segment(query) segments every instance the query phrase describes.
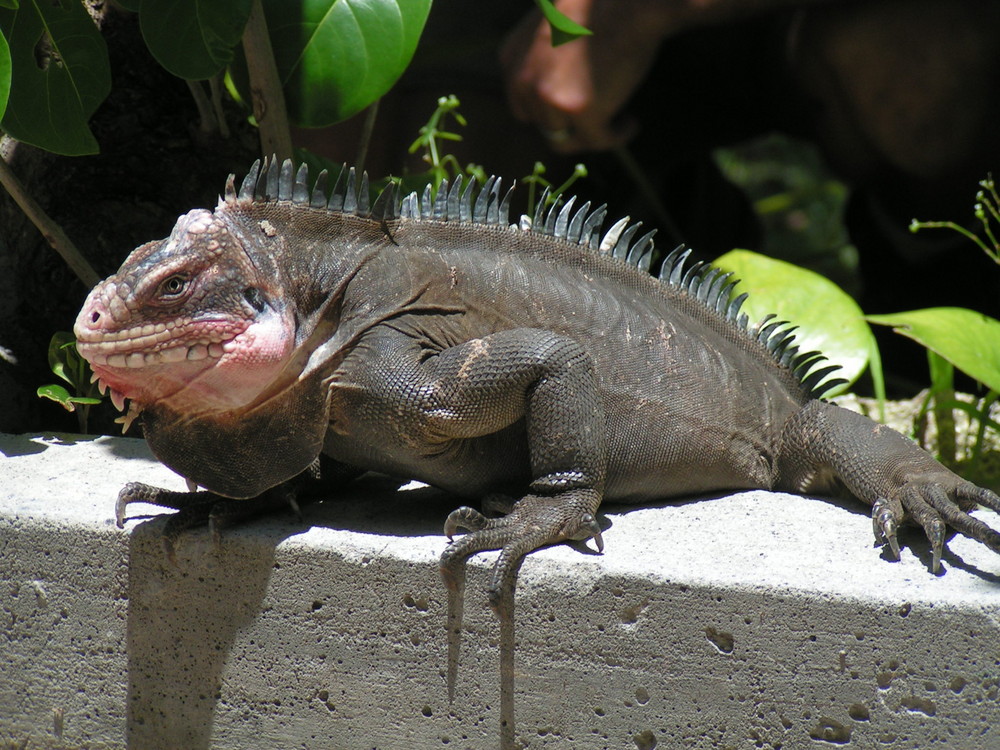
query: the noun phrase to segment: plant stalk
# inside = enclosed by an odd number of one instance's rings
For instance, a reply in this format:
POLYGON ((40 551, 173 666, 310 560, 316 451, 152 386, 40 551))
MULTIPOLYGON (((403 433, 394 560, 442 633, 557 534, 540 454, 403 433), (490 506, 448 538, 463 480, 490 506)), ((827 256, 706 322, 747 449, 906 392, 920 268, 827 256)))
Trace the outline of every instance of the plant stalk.
POLYGON ((259 128, 262 153, 266 155, 274 155, 280 160, 292 158, 292 142, 282 84, 279 77, 263 11, 261 0, 254 0, 243 36, 243 44, 248 68, 254 117, 259 128))

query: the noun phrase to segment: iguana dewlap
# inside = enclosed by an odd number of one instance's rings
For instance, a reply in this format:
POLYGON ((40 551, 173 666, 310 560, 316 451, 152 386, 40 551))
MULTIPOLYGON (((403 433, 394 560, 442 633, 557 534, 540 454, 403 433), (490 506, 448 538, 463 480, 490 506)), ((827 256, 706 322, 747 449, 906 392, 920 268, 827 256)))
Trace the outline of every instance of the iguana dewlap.
MULTIPOLYGON (((504 658, 512 659, 512 596, 523 555, 547 543, 600 536, 595 514, 602 499, 635 502, 717 490, 760 488, 823 494, 843 488, 872 507, 876 536, 898 554, 896 527, 910 518, 924 527, 938 568, 947 525, 1000 553, 1000 535, 966 513, 978 503, 1000 511, 1000 497, 959 478, 902 435, 820 399, 830 369, 814 371, 820 355, 798 352, 782 323, 749 324, 725 274, 684 267, 684 253, 670 254, 656 279, 647 273, 653 241, 622 221, 601 235, 604 210, 567 203, 512 227, 498 181, 490 179, 475 197, 459 183, 397 202, 389 189, 369 209, 366 184, 338 183, 331 198, 308 184, 306 170, 273 163, 253 167, 237 194, 232 178, 215 212, 196 210, 180 218, 169 238, 135 249, 116 274, 93 289, 75 324, 78 348, 120 409, 127 398, 156 457, 197 485, 226 498, 261 497, 308 470, 322 453, 345 473, 373 470, 415 478, 475 500, 494 495, 512 498, 508 515, 489 519, 468 507, 452 513, 445 533, 468 532, 448 546, 441 563, 452 592, 450 630, 456 655, 465 559, 483 549, 502 549, 491 582, 492 599, 508 627, 504 658)), ((191 506, 190 497, 133 488, 121 504, 139 496, 179 508, 191 506)), ((505 737, 513 737, 510 675, 504 696, 505 737)))

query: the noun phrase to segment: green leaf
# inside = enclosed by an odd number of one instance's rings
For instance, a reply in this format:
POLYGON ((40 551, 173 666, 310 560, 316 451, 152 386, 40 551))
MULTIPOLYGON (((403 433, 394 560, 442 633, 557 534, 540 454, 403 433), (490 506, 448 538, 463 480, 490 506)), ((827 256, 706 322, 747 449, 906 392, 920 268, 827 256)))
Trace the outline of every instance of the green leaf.
POLYGON ((553 46, 558 46, 584 36, 593 35, 592 31, 570 19, 554 7, 552 0, 535 0, 536 4, 551 27, 553 46))
POLYGON ((239 43, 251 9, 252 0, 143 0, 140 7, 140 28, 149 49, 158 62, 172 74, 187 80, 201 80, 213 77, 232 61, 234 48, 239 43))
POLYGON ((280 78, 283 83, 289 117, 302 127, 323 127, 348 118, 366 107, 386 93, 405 70, 413 56, 430 8, 431 0, 301 0, 294 4, 284 0, 265 0, 265 11, 280 78))
POLYGON ((969 309, 952 307, 939 307, 890 314, 865 316, 870 323, 890 326, 898 333, 912 339, 943 358, 974 379, 995 391, 1000 391, 1000 321, 969 309))
POLYGON ((111 79, 106 44, 81 2, 54 3, 31 0, 16 10, 0 9, 0 29, 9 43, 11 63, 10 95, 1 125, 8 134, 21 141, 63 155, 96 154, 98 145, 88 126, 89 118, 110 91, 111 79))
POLYGON ((60 331, 53 334, 50 340, 47 353, 49 366, 52 372, 66 382, 75 387, 81 385, 73 379, 72 374, 80 359, 75 349, 75 338, 71 332, 60 331))
MULTIPOLYGON (((715 266, 735 273, 735 278, 741 279, 735 293, 746 292, 750 295, 743 307, 753 324, 770 312, 800 328, 794 334, 801 351, 819 351, 829 358, 830 363, 822 363, 817 366, 839 365, 842 369, 832 375, 854 382, 868 365, 870 353, 875 345, 873 334, 864 319, 860 308, 854 300, 836 284, 823 276, 807 269, 746 250, 733 250, 714 261, 715 266)), ((846 389, 845 385, 827 392, 831 396, 846 389)))
POLYGON ((64 406, 69 411, 73 411, 75 407, 73 407, 70 401, 71 397, 69 393, 63 386, 55 384, 50 384, 38 388, 36 392, 39 397, 51 399, 64 406))
POLYGON ((55 384, 50 384, 38 388, 36 392, 38 397, 50 399, 58 403, 70 412, 74 412, 77 405, 98 405, 101 401, 97 398, 71 396, 63 386, 55 384))
POLYGON ((0 121, 2 121, 9 97, 11 78, 11 61, 9 45, 3 35, 0 33, 0 121))
POLYGON ((17 10, 19 6, 19 0, 0 0, 0 8, 9 8, 7 9, 17 10))

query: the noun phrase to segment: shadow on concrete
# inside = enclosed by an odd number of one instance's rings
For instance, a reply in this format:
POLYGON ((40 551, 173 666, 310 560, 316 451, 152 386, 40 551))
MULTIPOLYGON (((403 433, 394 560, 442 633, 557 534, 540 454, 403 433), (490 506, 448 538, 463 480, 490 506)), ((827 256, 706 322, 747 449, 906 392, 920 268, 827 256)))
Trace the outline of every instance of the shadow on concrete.
POLYGON ((171 564, 163 548, 162 531, 169 512, 137 525, 130 534, 128 598, 127 647, 129 663, 127 734, 129 748, 148 750, 175 748, 206 749, 213 745, 213 727, 224 674, 237 633, 259 616, 275 562, 275 550, 282 541, 314 526, 396 536, 440 535, 445 515, 463 502, 458 498, 428 487, 399 490, 401 483, 386 477, 368 476, 350 484, 330 499, 305 506, 301 522, 292 514, 276 514, 223 530, 218 545, 207 529, 186 530, 176 544, 176 564, 171 564))
POLYGON ((41 453, 48 449, 50 445, 65 446, 91 442, 99 436, 82 435, 67 433, 45 432, 47 433, 23 434, 14 434, 0 433, 0 456, 11 457, 33 455, 41 453))
POLYGON ((206 529, 186 534, 177 548, 177 565, 169 563, 162 544, 162 520, 151 520, 137 526, 130 535, 127 632, 128 674, 127 742, 129 748, 155 750, 162 748, 208 749, 212 744, 213 718, 221 686, 222 676, 236 633, 258 616, 273 565, 274 548, 282 536, 273 534, 243 534, 239 540, 224 540, 218 549, 206 529))

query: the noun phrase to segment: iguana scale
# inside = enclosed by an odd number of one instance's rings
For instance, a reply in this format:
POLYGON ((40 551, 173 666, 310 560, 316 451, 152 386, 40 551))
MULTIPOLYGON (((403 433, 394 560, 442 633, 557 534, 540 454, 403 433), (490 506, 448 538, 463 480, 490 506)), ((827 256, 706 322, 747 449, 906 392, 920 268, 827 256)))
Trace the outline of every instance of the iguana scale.
POLYGON ((751 326, 726 274, 685 264, 686 253, 677 250, 664 260, 658 279, 648 274, 653 240, 622 220, 601 235, 605 209, 567 202, 513 226, 508 219, 508 195, 493 178, 477 193, 460 181, 399 200, 389 188, 369 207, 367 180, 340 179, 328 199, 324 174, 310 186, 306 168, 266 161, 253 166, 237 192, 232 175, 215 211, 195 210, 180 218, 168 238, 143 245, 89 295, 75 325, 78 347, 119 409, 129 400, 128 420, 138 417, 155 456, 208 493, 177 493, 128 484, 118 501, 119 523, 129 502, 140 499, 180 509, 165 532, 171 543, 182 528, 205 518, 287 502, 322 454, 339 477, 374 470, 421 480, 462 496, 504 506, 508 513, 493 519, 465 506, 448 516, 444 532, 452 539, 440 562, 449 590, 449 684, 454 687, 467 557, 482 550, 500 549, 488 592, 501 620, 502 745, 513 744, 513 596, 518 569, 528 551, 564 540, 602 539, 595 515, 603 499, 634 503, 711 491, 761 488, 820 495, 845 490, 871 506, 875 535, 898 557, 897 527, 910 519, 924 527, 938 570, 947 525, 1000 553, 1000 534, 966 512, 979 503, 1000 512, 998 495, 963 480, 893 430, 821 400, 831 368, 816 369, 820 354, 799 352, 786 325, 770 319, 751 326))

